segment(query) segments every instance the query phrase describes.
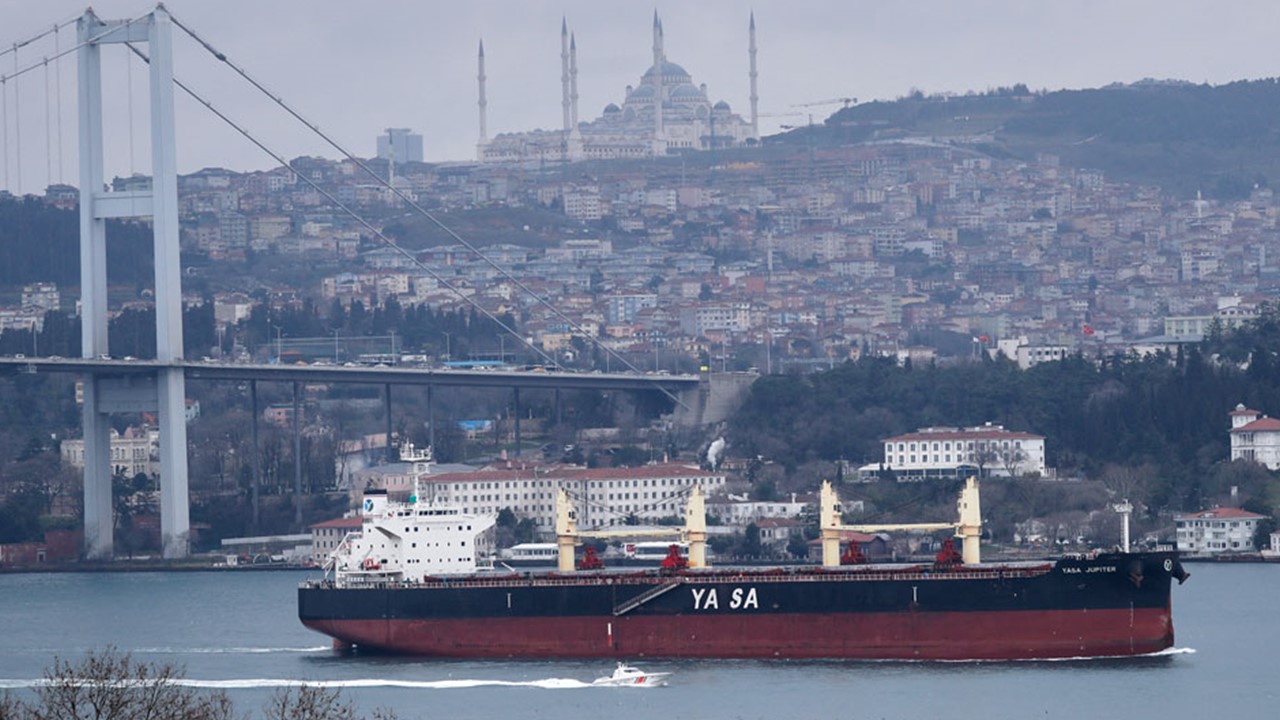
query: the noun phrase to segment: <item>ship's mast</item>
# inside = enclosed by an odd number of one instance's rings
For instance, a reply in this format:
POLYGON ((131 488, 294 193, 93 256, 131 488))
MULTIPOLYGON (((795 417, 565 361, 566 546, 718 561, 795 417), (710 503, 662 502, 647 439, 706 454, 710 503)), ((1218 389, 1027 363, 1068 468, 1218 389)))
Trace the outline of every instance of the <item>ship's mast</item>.
POLYGON ((1120 503, 1115 505, 1113 509, 1121 515, 1121 548, 1124 553, 1130 553, 1130 516, 1133 509, 1132 505, 1127 499, 1123 499, 1120 503))

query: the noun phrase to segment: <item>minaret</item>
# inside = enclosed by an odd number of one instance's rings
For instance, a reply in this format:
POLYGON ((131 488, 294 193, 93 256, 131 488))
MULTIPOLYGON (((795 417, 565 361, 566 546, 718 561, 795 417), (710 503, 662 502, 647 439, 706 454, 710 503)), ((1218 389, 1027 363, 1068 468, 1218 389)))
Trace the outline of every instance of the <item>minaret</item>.
POLYGON ((486 81, 484 48, 482 39, 479 44, 478 59, 478 102, 479 124, 479 136, 477 148, 477 160, 484 161, 484 150, 488 143, 487 136, 487 105, 485 85, 486 81))
POLYGON ((578 97, 577 80, 578 72, 576 58, 576 38, 571 32, 569 50, 570 104, 570 114, 571 124, 567 141, 568 154, 571 160, 580 160, 583 156, 583 141, 579 126, 578 111, 578 97))
POLYGON ((664 60, 662 27, 656 10, 654 16, 653 36, 654 74, 653 82, 654 86, 654 127, 653 152, 655 156, 665 155, 665 149, 663 119, 663 85, 662 81, 664 60))
POLYGON ((562 50, 561 54, 562 66, 562 100, 563 128, 566 133, 570 131, 571 127, 570 73, 569 64, 569 34, 566 20, 562 17, 562 50))
POLYGON ((577 82, 578 72, 576 58, 576 39, 572 32, 570 36, 569 58, 570 95, 571 107, 570 113, 571 119, 570 129, 577 132, 578 126, 578 93, 577 82))
POLYGON ((756 29, 754 19, 754 11, 750 13, 749 32, 749 68, 750 90, 750 116, 752 135, 755 139, 759 140, 758 121, 757 60, 756 29))

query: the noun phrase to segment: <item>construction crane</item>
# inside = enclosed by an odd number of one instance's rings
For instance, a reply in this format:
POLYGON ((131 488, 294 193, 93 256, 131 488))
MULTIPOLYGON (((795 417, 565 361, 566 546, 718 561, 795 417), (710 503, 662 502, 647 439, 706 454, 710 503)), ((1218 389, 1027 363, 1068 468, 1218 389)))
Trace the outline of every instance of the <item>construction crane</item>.
POLYGON ((685 512, 685 524, 683 528, 647 530, 626 529, 586 531, 577 528, 577 512, 564 489, 558 489, 556 497, 556 525, 558 569, 561 573, 575 571, 574 550, 582 538, 601 538, 608 539, 638 537, 672 537, 683 540, 689 544, 689 568, 707 568, 706 553, 706 530, 705 501, 702 488, 695 486, 690 493, 685 512))
POLYGON ((837 98, 801 103, 792 105, 792 107, 811 107, 836 104, 842 104, 845 110, 852 105, 857 103, 857 97, 842 97, 837 98))

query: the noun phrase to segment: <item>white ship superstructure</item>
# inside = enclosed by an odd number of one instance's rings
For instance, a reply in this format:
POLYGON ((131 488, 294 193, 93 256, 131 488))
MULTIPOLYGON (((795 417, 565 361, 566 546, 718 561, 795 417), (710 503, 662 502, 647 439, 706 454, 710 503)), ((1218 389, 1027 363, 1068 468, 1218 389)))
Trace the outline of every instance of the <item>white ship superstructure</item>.
MULTIPOLYGON (((390 501, 385 490, 366 490, 361 508, 363 521, 361 531, 349 533, 330 556, 325 568, 340 586, 390 582, 417 582, 434 576, 475 573, 490 554, 480 539, 496 523, 496 516, 466 512, 450 503, 422 497, 421 482, 415 482, 414 492, 406 502, 390 501)), ((431 463, 430 449, 418 451, 408 444, 400 457, 427 472, 431 463)))

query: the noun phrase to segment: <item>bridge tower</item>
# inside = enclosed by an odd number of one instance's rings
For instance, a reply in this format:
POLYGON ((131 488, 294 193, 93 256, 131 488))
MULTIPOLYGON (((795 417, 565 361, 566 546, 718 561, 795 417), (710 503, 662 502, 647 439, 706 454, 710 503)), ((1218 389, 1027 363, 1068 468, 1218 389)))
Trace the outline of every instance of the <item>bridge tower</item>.
POLYGON ((84 484, 85 544, 89 558, 110 558, 113 553, 110 445, 108 417, 113 412, 157 411, 160 434, 161 526, 164 558, 180 558, 189 555, 189 509, 184 370, 181 366, 183 343, 172 60, 172 20, 162 4, 151 13, 133 21, 103 21, 89 8, 78 22, 78 98, 80 177, 80 231, 82 346, 85 358, 99 358, 109 353, 108 336, 105 222, 109 218, 150 216, 153 223, 157 359, 170 365, 157 370, 155 375, 142 381, 105 372, 87 373, 84 378, 83 428, 85 445, 84 484), (102 45, 123 43, 146 46, 149 57, 149 77, 152 184, 151 191, 105 192, 101 51, 102 45))

